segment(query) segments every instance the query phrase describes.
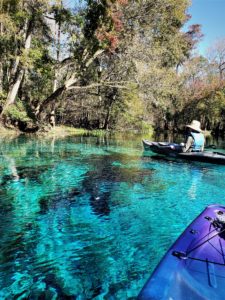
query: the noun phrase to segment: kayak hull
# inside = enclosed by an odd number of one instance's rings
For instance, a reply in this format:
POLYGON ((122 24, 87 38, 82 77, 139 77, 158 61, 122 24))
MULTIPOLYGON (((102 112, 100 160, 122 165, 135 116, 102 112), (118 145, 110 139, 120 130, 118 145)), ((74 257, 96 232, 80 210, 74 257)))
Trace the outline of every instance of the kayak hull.
POLYGON ((184 153, 182 152, 182 148, 179 144, 171 143, 164 143, 154 142, 146 140, 142 140, 143 144, 145 150, 149 150, 157 154, 163 155, 169 157, 174 157, 179 159, 183 159, 185 160, 202 162, 225 165, 225 154, 216 152, 188 152, 184 153))
POLYGON ((213 225, 213 221, 217 220, 218 216, 224 215, 225 221, 225 207, 218 205, 211 205, 204 210, 188 227, 168 251, 147 282, 138 296, 137 300, 166 300, 170 299, 177 300, 212 300, 225 300, 225 226, 217 228, 217 225, 213 225))

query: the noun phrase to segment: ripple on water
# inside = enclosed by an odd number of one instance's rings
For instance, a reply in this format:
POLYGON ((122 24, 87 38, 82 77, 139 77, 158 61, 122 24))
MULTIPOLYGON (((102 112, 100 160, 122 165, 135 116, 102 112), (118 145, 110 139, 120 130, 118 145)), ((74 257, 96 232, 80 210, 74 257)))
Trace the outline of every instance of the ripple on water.
POLYGON ((139 144, 132 140, 108 141, 90 137, 81 137, 55 141, 19 140, 15 143, 5 142, 1 146, 4 156, 0 157, 0 212, 1 216, 0 235, 1 254, 0 259, 0 299, 134 299, 145 282, 165 252, 183 230, 205 206, 214 202, 225 204, 224 187, 225 168, 221 166, 171 161, 153 158, 150 154, 145 157, 139 144))

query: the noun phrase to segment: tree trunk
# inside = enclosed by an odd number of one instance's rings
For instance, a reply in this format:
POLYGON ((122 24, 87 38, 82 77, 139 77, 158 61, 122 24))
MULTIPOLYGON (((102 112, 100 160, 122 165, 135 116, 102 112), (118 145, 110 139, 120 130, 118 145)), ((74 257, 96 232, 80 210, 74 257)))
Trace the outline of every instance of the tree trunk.
POLYGON ((9 106, 9 105, 14 104, 16 96, 17 96, 19 88, 21 84, 24 74, 25 70, 23 69, 21 69, 17 74, 17 75, 13 84, 10 89, 8 93, 6 104, 5 103, 4 110, 9 106))
MULTIPOLYGON (((1 117, 2 116, 8 107, 10 105, 15 103, 15 100, 17 96, 25 71, 25 69, 22 65, 21 67, 19 66, 20 62, 20 58, 18 57, 17 56, 15 64, 12 75, 13 74, 15 73, 13 82, 9 88, 9 91, 7 97, 6 102, 1 113, 1 117)), ((33 25, 33 21, 31 20, 27 29, 27 31, 24 48, 27 53, 28 53, 31 45, 31 36, 33 25)))
MULTIPOLYGON (((39 120, 43 120, 44 110, 50 103, 56 104, 53 102, 56 102, 57 98, 61 96, 61 95, 78 81, 79 77, 77 73, 75 72, 69 79, 65 81, 65 82, 62 86, 58 88, 49 96, 41 103, 38 111, 37 112, 37 116, 39 120)), ((91 58, 89 58, 85 64, 85 68, 87 68, 95 59, 97 57, 103 52, 104 52, 104 49, 98 49, 91 58)))
MULTIPOLYGON (((60 48, 61 38, 61 22, 59 19, 58 26, 57 28, 57 23, 55 22, 56 27, 57 43, 56 60, 59 65, 60 58, 60 54, 61 46, 60 48)), ((54 129, 55 125, 55 106, 54 104, 51 112, 49 122, 50 124, 54 129)), ((57 90, 58 82, 58 78, 59 74, 57 69, 55 69, 55 75, 53 85, 53 93, 57 90)), ((64 8, 63 7, 63 5, 62 0, 60 2, 60 9, 64 8)))
POLYGON ((107 111, 104 122, 103 128, 104 130, 108 130, 109 124, 110 110, 110 106, 107 110, 107 111))
POLYGON ((3 65, 0 61, 0 94, 3 90, 3 65))
POLYGON ((37 115, 41 120, 42 118, 42 114, 44 110, 44 108, 45 108, 51 103, 57 100, 58 97, 62 95, 62 94, 67 88, 65 84, 64 85, 55 90, 52 94, 43 101, 39 108, 39 110, 37 114, 37 115))

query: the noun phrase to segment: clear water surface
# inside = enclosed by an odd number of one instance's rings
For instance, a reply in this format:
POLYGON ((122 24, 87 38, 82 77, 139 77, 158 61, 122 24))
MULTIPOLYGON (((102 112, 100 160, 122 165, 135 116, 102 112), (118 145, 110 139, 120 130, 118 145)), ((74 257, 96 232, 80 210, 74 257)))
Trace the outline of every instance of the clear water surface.
MULTIPOLYGON (((101 299, 118 300, 134 299, 166 251, 191 221, 208 205, 214 203, 225 204, 225 166, 157 159, 151 154, 144 154, 140 138, 122 137, 114 138, 83 136, 66 138, 61 140, 49 140, 20 137, 16 139, 0 141, 0 212, 1 216, 0 229, 0 299, 101 299)), ((219 147, 224 148, 223 142, 219 147)))

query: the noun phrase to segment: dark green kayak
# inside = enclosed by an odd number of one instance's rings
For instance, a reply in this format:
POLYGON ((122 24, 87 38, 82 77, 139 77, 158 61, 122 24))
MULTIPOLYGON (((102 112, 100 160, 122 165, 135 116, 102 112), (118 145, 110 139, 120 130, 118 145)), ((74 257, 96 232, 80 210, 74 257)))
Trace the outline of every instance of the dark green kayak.
POLYGON ((196 161, 210 163, 217 164, 221 164, 225 165, 225 154, 218 152, 210 152, 206 151, 202 152, 185 152, 187 153, 182 152, 182 148, 179 144, 163 142, 154 142, 146 140, 142 140, 143 144, 145 150, 149 150, 155 153, 166 156, 171 157, 188 160, 191 161, 196 161))

